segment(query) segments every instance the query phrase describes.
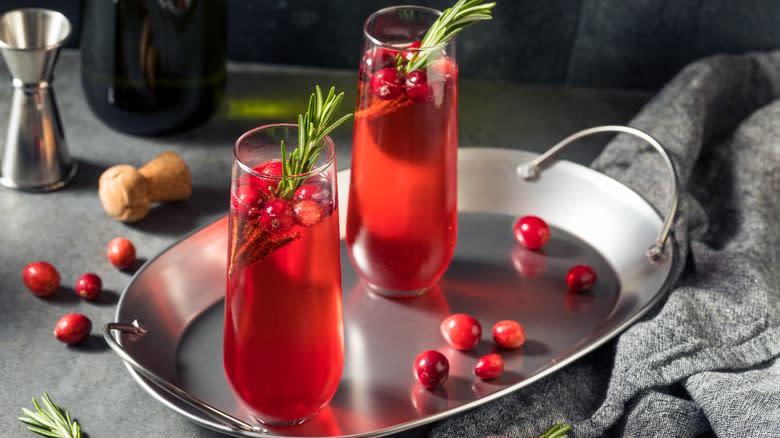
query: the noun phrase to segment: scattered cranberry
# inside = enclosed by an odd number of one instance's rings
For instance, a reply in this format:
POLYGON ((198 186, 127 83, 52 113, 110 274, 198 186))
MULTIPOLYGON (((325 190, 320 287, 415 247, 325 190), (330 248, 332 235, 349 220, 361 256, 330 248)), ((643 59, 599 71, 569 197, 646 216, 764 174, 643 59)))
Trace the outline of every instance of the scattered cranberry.
POLYGON ((500 355, 494 353, 492 354, 488 354, 479 358, 474 367, 474 374, 485 381, 499 377, 504 371, 504 362, 500 355))
POLYGON ((526 339, 525 335, 525 331, 522 325, 516 321, 512 320, 503 320, 498 322, 493 326, 492 331, 493 340, 501 347, 507 349, 514 349, 523 345, 526 339))
POLYGON ((69 344, 77 344, 83 341, 90 333, 92 326, 90 319, 79 313, 69 313, 62 316, 57 322, 53 332, 56 338, 60 341, 69 344))
POLYGON ((79 277, 75 285, 75 292, 81 297, 87 300, 92 300, 96 299, 102 290, 102 280, 96 273, 85 273, 79 277))
POLYGON ((110 263, 119 269, 127 269, 135 263, 136 259, 136 253, 135 248, 131 241, 122 237, 117 237, 110 241, 107 248, 107 257, 110 263))
POLYGON ((373 93, 377 98, 385 100, 393 99, 399 96, 403 90, 403 76, 396 68, 387 67, 379 70, 372 75, 370 81, 370 86, 373 93))
POLYGON ((449 363, 446 357, 440 352, 433 350, 427 350, 418 355, 414 362, 413 372, 416 378, 423 386, 429 389, 433 389, 446 381, 449 371, 449 363))
POLYGON ((525 245, 528 249, 535 250, 542 248, 550 239, 550 231, 548 226, 545 221, 538 217, 537 216, 524 216, 517 220, 513 228, 514 236, 518 242, 525 245))
POLYGON ((583 292, 589 290, 594 285, 597 280, 597 276, 594 270, 590 266, 584 265, 576 265, 569 270, 567 274, 566 280, 569 290, 573 292, 583 292))
POLYGON ((60 284, 60 275, 54 266, 47 262, 43 261, 38 261, 27 264, 23 269, 22 274, 23 281, 26 286, 34 295, 43 297, 50 295, 56 291, 60 284))
POLYGON ((479 322, 471 315, 461 313, 452 315, 443 320, 440 326, 441 333, 447 343, 458 350, 465 351, 470 350, 477 346, 481 338, 482 328, 479 322))
POLYGON ((260 222, 267 231, 274 233, 287 231, 294 225, 294 213, 292 208, 286 200, 276 198, 268 201, 263 207, 260 216, 260 222))
POLYGON ((257 186, 246 184, 237 187, 233 193, 231 199, 231 204, 234 210, 241 217, 245 219, 252 219, 258 217, 260 212, 260 207, 265 196, 257 186))
POLYGON ((406 75, 405 86, 405 91, 408 98, 417 103, 433 103, 434 99, 433 91, 429 84, 428 84, 426 71, 421 70, 416 70, 406 75))
POLYGON ((302 226, 308 227, 316 224, 320 222, 323 216, 323 212, 320 204, 313 200, 302 200, 294 202, 293 209, 295 222, 302 226))

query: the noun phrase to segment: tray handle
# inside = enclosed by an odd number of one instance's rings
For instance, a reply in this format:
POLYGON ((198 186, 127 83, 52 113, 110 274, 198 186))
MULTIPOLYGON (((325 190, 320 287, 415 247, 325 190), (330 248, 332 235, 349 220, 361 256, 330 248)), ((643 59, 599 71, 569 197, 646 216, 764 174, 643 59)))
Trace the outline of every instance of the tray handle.
POLYGON ((667 152, 657 140, 645 132, 632 127, 616 125, 594 127, 583 130, 569 136, 532 161, 518 166, 517 171, 518 175, 527 180, 532 180, 538 178, 544 164, 550 161, 561 149, 582 138, 595 134, 610 132, 615 132, 627 134, 643 140, 655 148, 662 157, 668 169, 672 182, 672 196, 668 206, 661 231, 653 246, 647 250, 646 255, 651 261, 656 262, 662 259, 664 251, 664 245, 670 235, 679 200, 679 186, 674 165, 667 152))
POLYGON ((105 325, 103 331, 104 338, 111 349, 120 356, 122 360, 140 374, 155 384, 169 394, 217 421, 224 426, 234 430, 240 430, 250 432, 267 433, 267 430, 250 424, 214 407, 194 396, 151 371, 136 361, 122 346, 113 335, 112 330, 135 336, 144 336, 149 332, 136 320, 132 324, 112 322, 105 325))

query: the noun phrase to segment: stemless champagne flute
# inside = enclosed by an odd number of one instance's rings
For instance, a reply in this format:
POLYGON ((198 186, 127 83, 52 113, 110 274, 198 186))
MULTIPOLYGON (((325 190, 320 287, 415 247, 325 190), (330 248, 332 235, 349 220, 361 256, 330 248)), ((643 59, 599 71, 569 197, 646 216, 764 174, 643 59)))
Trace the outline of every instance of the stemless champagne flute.
POLYGON ((328 136, 324 137, 325 144, 312 161, 311 171, 281 175, 282 162, 298 145, 298 125, 279 124, 256 128, 240 136, 234 147, 229 225, 229 254, 224 333, 224 367, 229 384, 240 401, 258 421, 273 425, 298 424, 313 416, 328 403, 335 393, 342 373, 344 348, 343 341, 338 211, 334 144, 328 136), (279 188, 291 183, 289 191, 279 188))
POLYGON ((421 294, 435 284, 445 271, 453 256, 457 234, 456 177, 458 139, 457 126, 457 69, 454 38, 421 49, 420 41, 441 13, 428 7, 400 6, 379 10, 369 17, 364 26, 364 54, 360 65, 357 108, 354 124, 352 163, 347 220, 347 243, 352 263, 363 280, 375 292, 390 296, 411 296, 421 294))

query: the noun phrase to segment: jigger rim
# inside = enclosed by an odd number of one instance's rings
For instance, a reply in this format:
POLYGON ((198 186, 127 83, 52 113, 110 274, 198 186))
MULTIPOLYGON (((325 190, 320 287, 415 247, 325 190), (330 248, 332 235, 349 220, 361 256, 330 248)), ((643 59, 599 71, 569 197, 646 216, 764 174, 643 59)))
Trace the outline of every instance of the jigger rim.
POLYGON ((0 48, 16 51, 49 51, 61 47, 70 38, 72 31, 72 26, 70 20, 62 13, 58 11, 45 8, 18 8, 16 9, 10 10, 0 15, 0 29, 2 26, 3 19, 8 15, 14 14, 37 13, 41 13, 55 17, 61 20, 65 25, 66 32, 57 42, 53 44, 34 47, 30 47, 24 48, 8 44, 4 39, 0 37, 0 48))

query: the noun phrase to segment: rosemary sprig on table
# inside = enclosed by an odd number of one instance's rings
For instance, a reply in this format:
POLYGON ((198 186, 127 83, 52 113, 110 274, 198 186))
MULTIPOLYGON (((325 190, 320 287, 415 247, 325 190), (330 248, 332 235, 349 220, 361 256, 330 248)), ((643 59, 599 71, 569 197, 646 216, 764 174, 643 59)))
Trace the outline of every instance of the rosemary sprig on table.
POLYGON ((568 438, 568 431, 571 430, 571 425, 564 423, 558 423, 552 427, 538 438, 568 438))
POLYGON ((455 4, 443 12, 427 31, 420 43, 420 50, 406 65, 404 70, 408 73, 428 65, 428 60, 434 53, 424 49, 436 47, 450 40, 467 26, 477 22, 492 19, 491 11, 496 2, 483 3, 484 0, 458 0, 455 4))
POLYGON ((278 198, 285 198, 291 195, 304 179, 296 176, 311 171, 316 163, 322 149, 325 145, 324 138, 330 133, 352 117, 351 113, 343 116, 334 122, 329 124, 330 120, 343 99, 344 93, 335 94, 335 87, 331 87, 325 98, 320 87, 316 85, 315 92, 311 94, 306 113, 298 116, 298 146, 288 155, 286 151, 285 144, 281 141, 282 171, 282 179, 277 187, 276 194, 278 198))
POLYGON ((70 413, 55 405, 47 393, 44 393, 41 400, 45 408, 42 408, 35 398, 31 399, 36 411, 36 413, 26 408, 22 408, 24 416, 17 418, 31 431, 44 436, 56 438, 81 438, 81 428, 77 421, 72 419, 70 413))

